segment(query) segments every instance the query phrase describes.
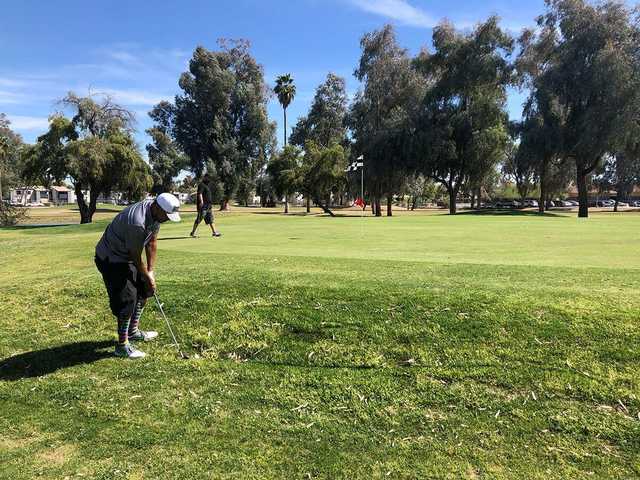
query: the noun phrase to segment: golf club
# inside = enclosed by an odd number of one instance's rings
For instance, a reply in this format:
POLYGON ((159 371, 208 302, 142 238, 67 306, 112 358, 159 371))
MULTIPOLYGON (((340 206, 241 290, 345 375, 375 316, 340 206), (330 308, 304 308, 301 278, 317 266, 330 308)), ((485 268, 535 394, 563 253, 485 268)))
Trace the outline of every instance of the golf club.
POLYGON ((160 301, 158 295, 154 291, 154 296, 158 307, 165 321, 173 339, 175 345, 182 359, 187 359, 189 358, 181 349, 172 328, 166 315, 163 309, 163 305, 160 301))

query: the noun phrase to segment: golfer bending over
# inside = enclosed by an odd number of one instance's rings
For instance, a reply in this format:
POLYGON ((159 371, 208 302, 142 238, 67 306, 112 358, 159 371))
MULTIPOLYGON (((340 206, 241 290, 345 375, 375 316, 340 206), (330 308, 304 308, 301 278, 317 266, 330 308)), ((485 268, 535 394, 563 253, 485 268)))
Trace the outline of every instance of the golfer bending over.
POLYGON ((197 216, 190 234, 191 237, 196 237, 196 231, 199 225, 204 218, 205 224, 210 226, 213 237, 220 237, 222 234, 216 231, 212 207, 212 196, 210 186, 210 177, 208 173, 204 175, 202 182, 199 183, 197 193, 197 216))
POLYGON ((117 318, 118 341, 114 354, 119 357, 136 359, 144 357, 145 353, 135 348, 129 341, 149 341, 158 336, 157 332, 139 330, 138 326, 147 298, 154 295, 156 284, 154 274, 157 246, 157 235, 161 224, 169 220, 176 222, 180 221, 179 208, 179 199, 168 193, 163 193, 155 200, 147 200, 131 205, 118 214, 107 227, 95 250, 95 263, 103 278, 108 294, 111 311, 117 318), (146 266, 142 260, 142 252, 144 248, 146 255, 146 266))

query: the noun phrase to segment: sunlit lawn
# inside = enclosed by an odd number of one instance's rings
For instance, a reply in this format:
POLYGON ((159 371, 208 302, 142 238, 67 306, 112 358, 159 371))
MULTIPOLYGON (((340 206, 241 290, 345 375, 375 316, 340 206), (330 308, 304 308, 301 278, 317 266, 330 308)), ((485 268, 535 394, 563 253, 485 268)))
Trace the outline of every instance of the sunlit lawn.
POLYGON ((141 347, 150 355, 136 364, 110 357, 116 329, 91 255, 106 222, 104 218, 89 226, 0 230, 0 373, 0 478, 53 478, 313 478, 634 478, 640 476, 640 216, 635 213, 594 215, 587 221, 571 215, 496 214, 474 215, 406 214, 391 218, 302 216, 245 209, 219 217, 220 239, 209 238, 203 225, 198 239, 188 238, 192 214, 181 224, 162 226, 158 268, 159 294, 187 350, 202 357, 179 360, 155 307, 145 310, 144 326, 161 331, 160 342, 141 347))

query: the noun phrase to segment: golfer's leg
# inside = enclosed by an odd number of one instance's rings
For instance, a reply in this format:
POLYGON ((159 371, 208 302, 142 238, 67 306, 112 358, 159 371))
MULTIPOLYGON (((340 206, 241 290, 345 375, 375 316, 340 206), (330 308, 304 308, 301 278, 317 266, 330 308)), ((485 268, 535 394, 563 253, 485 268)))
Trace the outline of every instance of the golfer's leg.
POLYGON ((137 295, 134 309, 130 325, 129 326, 128 337, 130 341, 150 341, 156 338, 159 334, 155 331, 144 331, 139 329, 139 324, 147 301, 153 294, 148 285, 142 278, 140 274, 136 271, 136 281, 135 286, 137 291, 137 295))
POLYGON ((122 345, 126 344, 128 340, 128 331, 132 310, 130 303, 132 302, 129 281, 128 282, 129 269, 126 264, 121 264, 104 262, 96 259, 96 264, 102 276, 108 295, 110 308, 117 321, 118 344, 122 345))
POLYGON ((126 345, 128 342, 128 334, 130 322, 130 317, 126 316, 127 317, 117 318, 117 322, 118 344, 122 346, 126 345))
POLYGON ((112 301, 112 309, 116 314, 118 321, 118 343, 122 346, 128 344, 129 336, 129 329, 134 310, 136 303, 137 291, 128 265, 126 275, 124 282, 120 283, 121 287, 115 291, 112 301))
POLYGON ((140 320, 142 316, 147 299, 142 297, 143 296, 138 295, 131 320, 128 329, 128 337, 134 337, 139 334, 139 326, 140 320))
POLYGON ((200 211, 198 211, 196 218, 194 222, 193 227, 191 233, 192 236, 195 235, 197 229, 202 220, 202 215, 200 211))

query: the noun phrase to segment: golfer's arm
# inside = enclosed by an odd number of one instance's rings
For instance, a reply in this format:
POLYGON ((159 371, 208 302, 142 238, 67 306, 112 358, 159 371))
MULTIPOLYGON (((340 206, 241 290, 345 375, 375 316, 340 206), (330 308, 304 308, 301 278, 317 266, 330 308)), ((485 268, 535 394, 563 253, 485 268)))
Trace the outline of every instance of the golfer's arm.
POLYGON ((155 264, 157 252, 157 235, 154 234, 150 240, 145 247, 146 256, 147 262, 147 267, 148 271, 154 271, 155 264))
POLYGON ((200 208, 203 204, 203 197, 201 193, 198 193, 197 198, 197 207, 200 208))
POLYGON ((135 266, 139 273, 146 276, 148 274, 148 270, 142 260, 142 256, 140 251, 133 251, 129 250, 129 257, 131 261, 135 266))

